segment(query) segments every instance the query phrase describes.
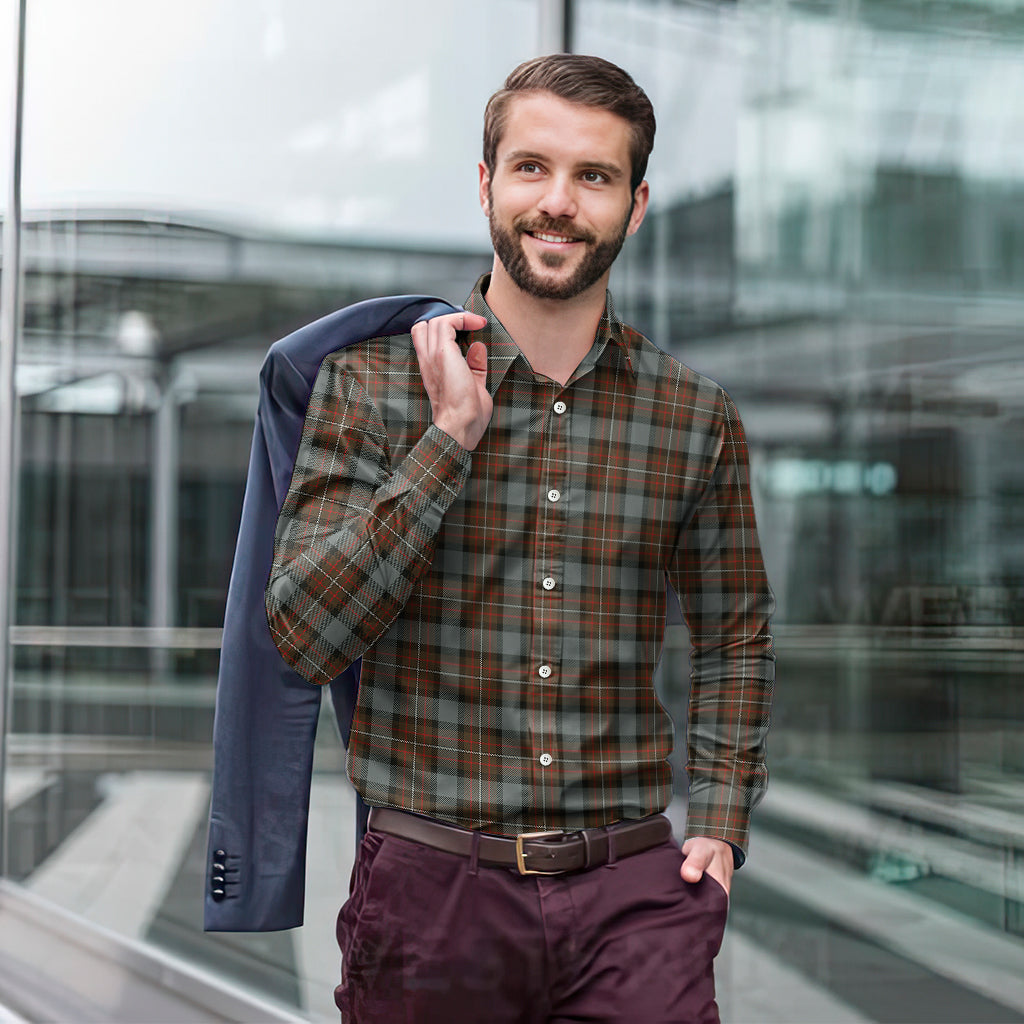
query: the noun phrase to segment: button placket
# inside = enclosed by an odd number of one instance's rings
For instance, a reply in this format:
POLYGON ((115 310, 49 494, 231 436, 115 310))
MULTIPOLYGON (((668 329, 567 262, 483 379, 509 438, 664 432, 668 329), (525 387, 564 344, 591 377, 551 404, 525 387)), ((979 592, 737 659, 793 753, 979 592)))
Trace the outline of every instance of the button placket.
POLYGON ((557 386, 547 393, 547 412, 544 418, 544 436, 541 461, 537 478, 541 508, 539 536, 534 555, 535 586, 539 583, 533 630, 533 648, 537 656, 536 680, 541 683, 536 691, 538 713, 535 723, 533 758, 538 770, 547 776, 547 784, 551 784, 558 769, 552 751, 560 749, 556 711, 563 649, 563 593, 565 528, 568 509, 568 481, 571 417, 567 415, 569 404, 558 394, 564 390, 557 386))

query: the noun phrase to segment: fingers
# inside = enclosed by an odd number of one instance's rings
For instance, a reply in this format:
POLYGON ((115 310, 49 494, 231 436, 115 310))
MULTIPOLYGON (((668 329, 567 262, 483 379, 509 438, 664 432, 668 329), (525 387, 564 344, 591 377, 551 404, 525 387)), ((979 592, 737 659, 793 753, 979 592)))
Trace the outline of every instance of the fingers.
POLYGON ((485 326, 488 322, 485 316, 467 311, 462 314, 463 318, 463 322, 460 329, 470 331, 478 330, 485 326))
POLYGON ((461 311, 417 322, 412 328, 411 333, 415 350, 420 358, 436 359, 441 356, 443 350, 454 342, 458 331, 470 331, 479 330, 487 324, 487 317, 467 311, 461 311))
POLYGON ((447 314, 419 321, 414 325, 411 332, 414 338, 418 335, 424 337, 428 335, 437 336, 437 332, 442 332, 453 337, 454 331, 472 331, 482 329, 488 322, 485 316, 467 311, 460 311, 455 313, 447 314))

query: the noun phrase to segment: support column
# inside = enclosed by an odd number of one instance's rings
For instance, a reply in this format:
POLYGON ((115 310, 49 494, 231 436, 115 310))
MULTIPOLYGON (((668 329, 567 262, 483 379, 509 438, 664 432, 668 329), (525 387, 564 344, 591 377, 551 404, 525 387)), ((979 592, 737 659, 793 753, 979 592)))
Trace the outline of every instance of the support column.
POLYGON ((571 52, 571 0, 538 0, 538 23, 537 50, 538 54, 571 52))
MULTIPOLYGON (((171 628, 175 623, 175 607, 177 586, 179 439, 180 434, 178 397, 171 367, 167 367, 159 376, 160 402, 154 413, 151 444, 151 509, 149 615, 149 626, 157 628, 171 628)), ((154 649, 153 666, 155 670, 167 668, 166 650, 154 649)))

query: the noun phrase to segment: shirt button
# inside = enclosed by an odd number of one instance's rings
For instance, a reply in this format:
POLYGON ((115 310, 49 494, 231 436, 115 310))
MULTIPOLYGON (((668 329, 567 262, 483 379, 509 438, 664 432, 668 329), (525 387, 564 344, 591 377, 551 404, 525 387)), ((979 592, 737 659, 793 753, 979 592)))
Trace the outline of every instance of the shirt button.
POLYGON ((560 500, 561 495, 559 490, 553 488, 548 491, 547 496, 549 501, 554 503, 560 500))
POLYGON ((552 669, 550 665, 544 664, 539 667, 538 671, 538 675, 542 678, 546 679, 550 677, 552 673, 552 669))
POLYGON ((539 756, 539 761, 541 765, 547 767, 552 763, 553 759, 550 754, 545 752, 539 756))
POLYGON ((558 415, 562 415, 566 411, 567 407, 566 403, 560 400, 554 403, 553 408, 554 412, 558 415))
POLYGON ((554 578, 550 577, 545 577, 542 582, 542 585, 544 589, 549 591, 555 588, 556 582, 554 578))

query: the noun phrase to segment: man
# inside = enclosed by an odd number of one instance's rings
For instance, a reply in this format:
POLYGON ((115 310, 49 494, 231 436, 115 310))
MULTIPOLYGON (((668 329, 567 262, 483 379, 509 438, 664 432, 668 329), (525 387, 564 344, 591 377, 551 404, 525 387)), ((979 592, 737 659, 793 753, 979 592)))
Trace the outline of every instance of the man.
POLYGON ((720 387, 671 358, 617 319, 605 286, 621 243, 642 224, 650 193, 644 177, 655 121, 648 98, 625 72, 600 58, 557 54, 521 64, 487 105, 479 191, 494 245, 494 263, 460 312, 416 324, 410 337, 373 339, 327 357, 310 402, 292 484, 280 516, 267 600, 270 627, 284 659, 312 682, 325 683, 361 655, 362 673, 348 756, 349 776, 372 810, 338 926, 344 978, 335 995, 346 1022, 717 1021, 712 964, 722 938, 733 866, 743 860, 750 812, 765 786, 764 748, 774 664, 768 625, 773 602, 761 561, 749 491, 746 446, 735 408, 720 387), (661 814, 671 798, 672 723, 652 690, 666 614, 666 580, 679 596, 692 638, 687 839, 679 851, 661 814))

